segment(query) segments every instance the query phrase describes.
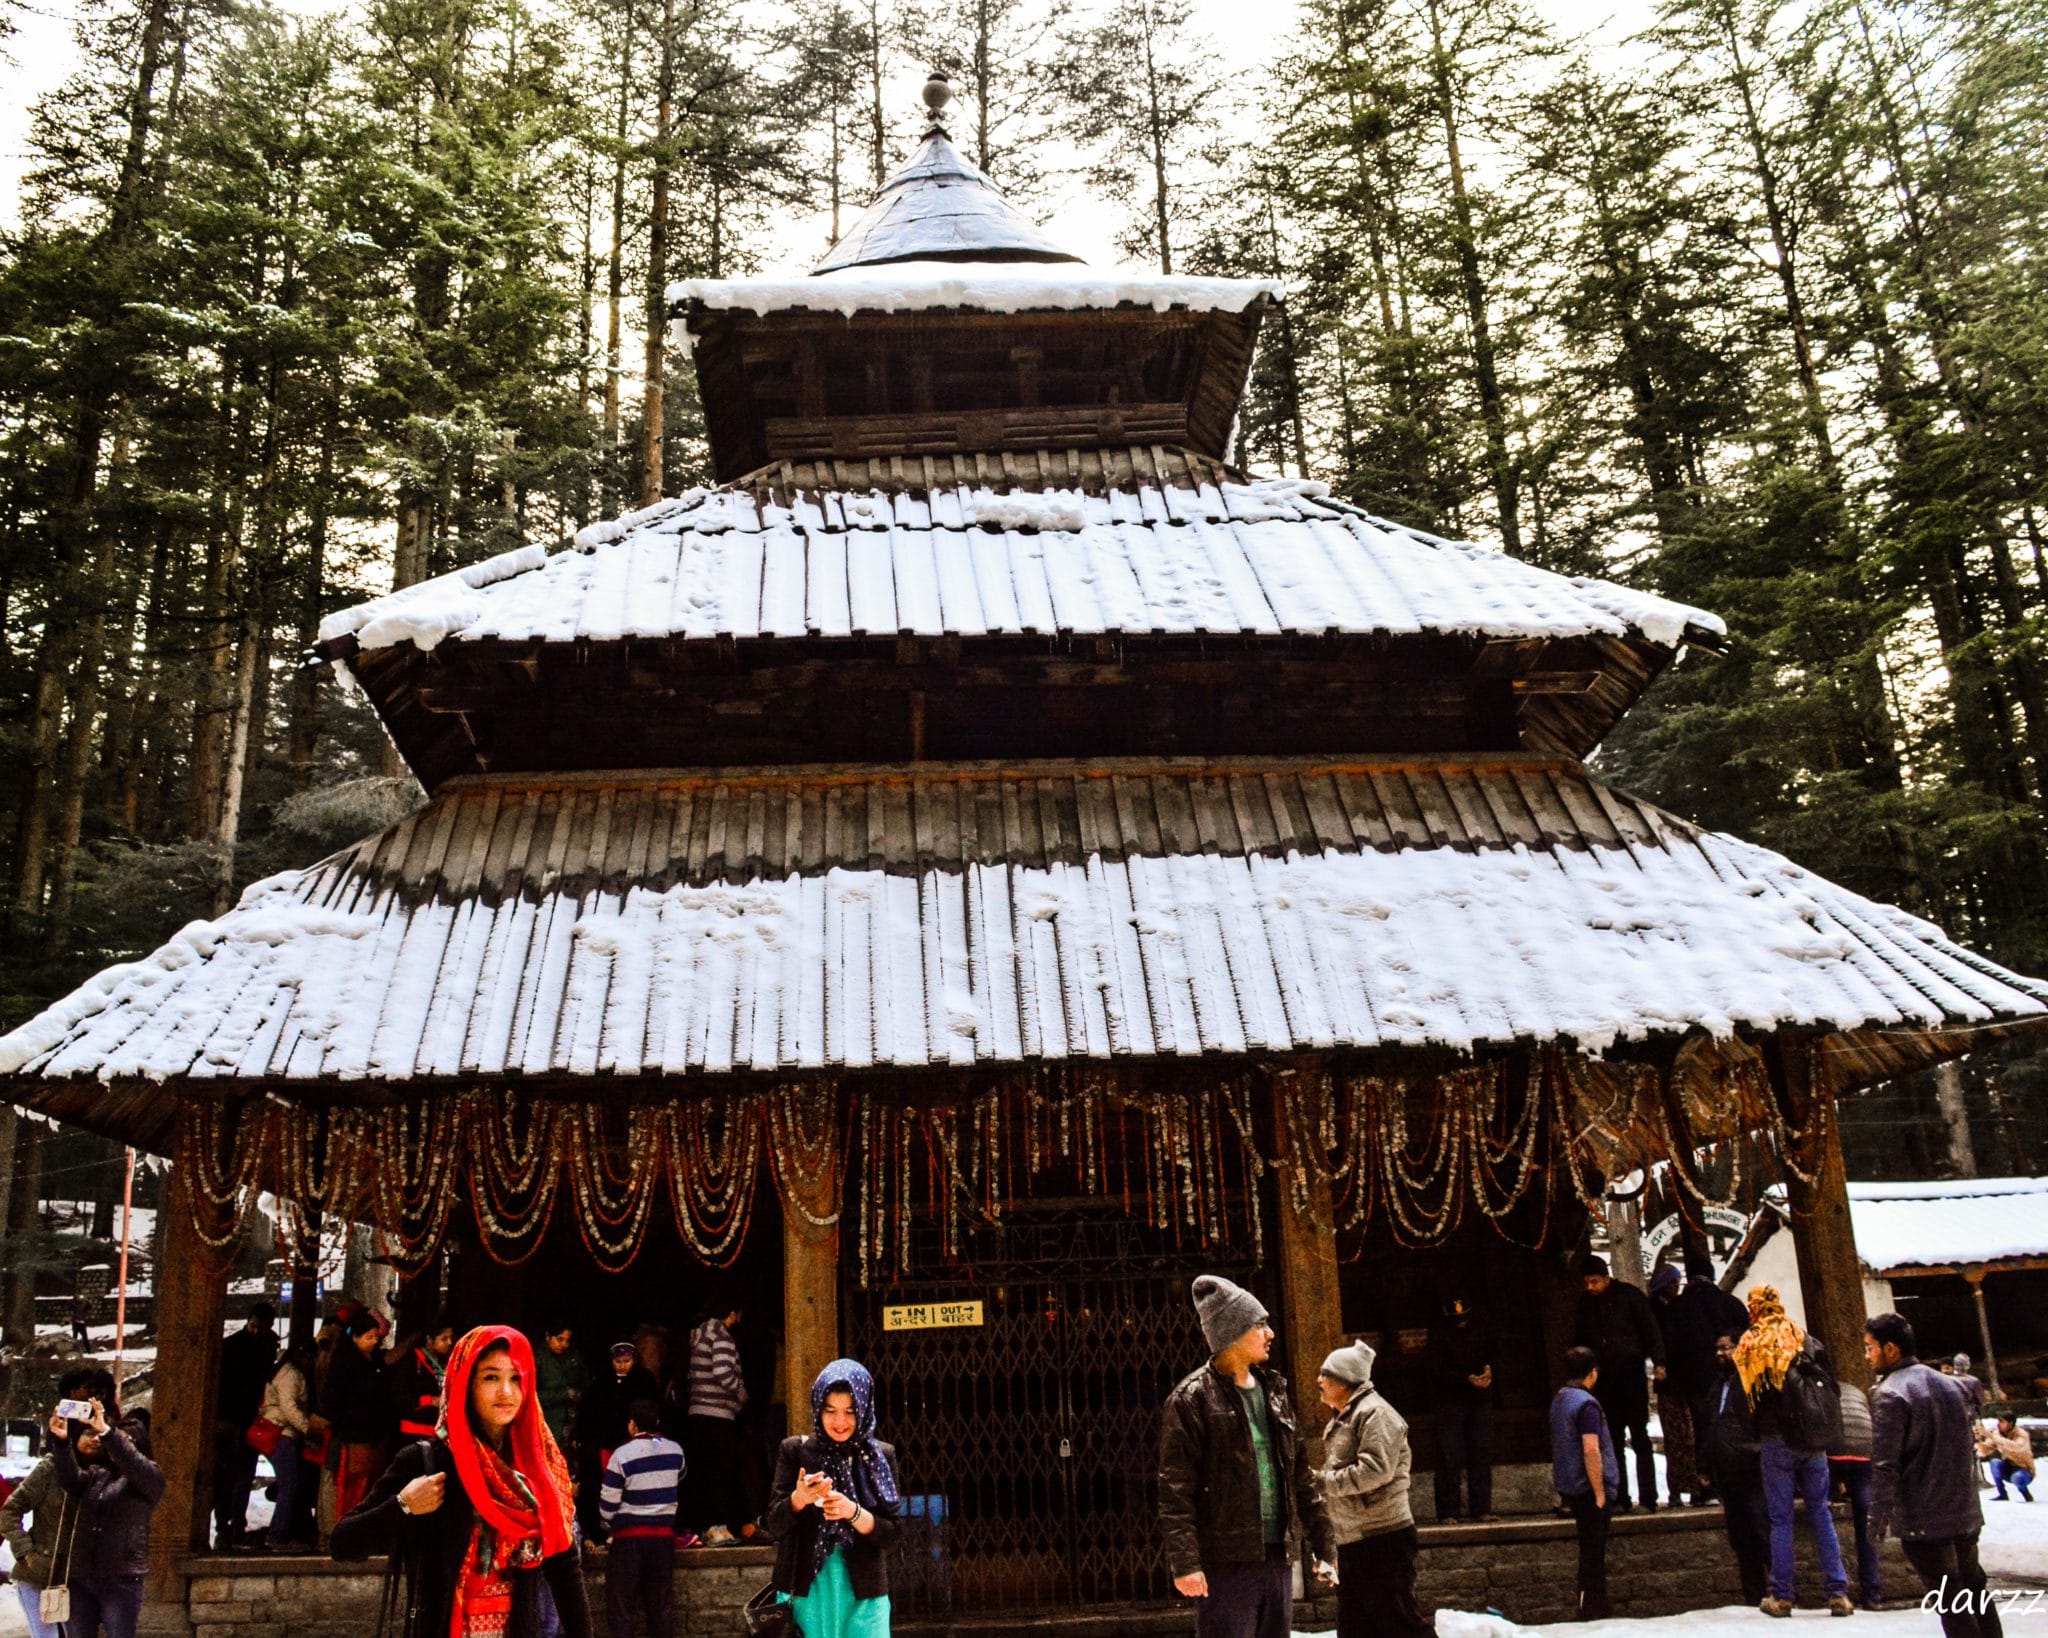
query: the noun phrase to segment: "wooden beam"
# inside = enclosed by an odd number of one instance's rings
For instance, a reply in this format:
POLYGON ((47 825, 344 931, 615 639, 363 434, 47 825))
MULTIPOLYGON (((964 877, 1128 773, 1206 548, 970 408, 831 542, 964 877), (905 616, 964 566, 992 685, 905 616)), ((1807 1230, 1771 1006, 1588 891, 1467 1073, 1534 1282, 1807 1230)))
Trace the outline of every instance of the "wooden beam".
POLYGON ((1282 1313, 1279 1326, 1299 1425, 1305 1430, 1319 1427, 1317 1376, 1324 1357, 1344 1341, 1340 1287, 1329 1185, 1318 1169, 1306 1166, 1296 1158, 1301 1135, 1292 1129, 1287 1107, 1287 1075, 1272 1077, 1272 1115, 1275 1137, 1282 1313))
POLYGON ((818 1371, 840 1355, 839 1296, 839 1226, 814 1223, 811 1217, 835 1217, 840 1211, 844 1193, 840 1151, 834 1141, 819 1194, 798 1204, 781 1191, 784 1232, 784 1374, 782 1386, 790 1433, 801 1433, 809 1428, 809 1391, 818 1371))
POLYGON ((1983 1285, 1986 1270, 1981 1267, 1972 1267, 1964 1271, 1964 1277, 1970 1288, 1978 1323, 1985 1370, 1994 1399, 2002 1400, 2005 1396, 1999 1377, 1983 1285))
POLYGON ((161 1612, 184 1612, 187 1582, 178 1565, 192 1552, 206 1548, 210 1513, 216 1399, 225 1310, 226 1277, 215 1269, 214 1254, 195 1233, 186 1170, 171 1167, 161 1206, 164 1213, 161 1260, 155 1274, 155 1328, 158 1348, 151 1430, 154 1458, 165 1472, 165 1491, 150 1522, 146 1603, 161 1612))
POLYGON ((1856 1249, 1833 1089, 1816 1069, 1825 1063, 1805 1039, 1776 1036, 1768 1043, 1764 1056, 1774 1091, 1793 1126, 1817 1131, 1818 1141, 1798 1163, 1810 1171, 1811 1182, 1787 1166, 1787 1198, 1808 1332, 1825 1346, 1837 1375, 1867 1389, 1871 1381, 1861 1345, 1865 1315, 1861 1260, 1856 1249))

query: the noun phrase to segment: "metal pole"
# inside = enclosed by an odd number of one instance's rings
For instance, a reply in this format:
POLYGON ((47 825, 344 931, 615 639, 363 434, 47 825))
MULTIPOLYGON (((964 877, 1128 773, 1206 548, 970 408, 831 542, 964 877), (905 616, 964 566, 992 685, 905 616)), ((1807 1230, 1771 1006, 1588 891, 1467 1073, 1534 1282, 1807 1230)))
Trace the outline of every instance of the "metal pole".
POLYGON ((115 1357, 113 1371, 117 1392, 121 1381, 126 1325, 126 1309, 132 1227, 133 1193, 135 1170, 135 1151, 131 1145, 126 1150, 121 1242, 117 1283, 115 1357))

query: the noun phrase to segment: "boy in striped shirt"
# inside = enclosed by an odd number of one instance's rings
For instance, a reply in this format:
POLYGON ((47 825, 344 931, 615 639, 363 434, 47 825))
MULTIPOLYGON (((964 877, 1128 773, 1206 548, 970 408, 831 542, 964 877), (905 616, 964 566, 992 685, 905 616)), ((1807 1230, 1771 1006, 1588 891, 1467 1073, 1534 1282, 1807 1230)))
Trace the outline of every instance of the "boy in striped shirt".
POLYGON ((681 1447, 660 1434, 660 1409, 653 1401, 641 1398, 628 1407, 628 1441, 612 1452, 602 1478, 598 1510, 610 1537, 606 1584, 608 1628, 614 1638, 631 1638, 633 1609, 640 1609, 648 1638, 672 1638, 675 1532, 679 1488, 685 1465, 681 1447))

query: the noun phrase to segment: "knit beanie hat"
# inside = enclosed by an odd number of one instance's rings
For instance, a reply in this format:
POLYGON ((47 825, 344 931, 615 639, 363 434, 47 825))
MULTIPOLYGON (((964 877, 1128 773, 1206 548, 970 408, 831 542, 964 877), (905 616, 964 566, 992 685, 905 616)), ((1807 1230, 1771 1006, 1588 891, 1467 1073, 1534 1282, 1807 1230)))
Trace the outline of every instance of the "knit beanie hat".
POLYGON ((1652 1296, 1658 1296, 1667 1290, 1675 1288, 1680 1285, 1682 1277, 1675 1266, 1667 1263, 1660 1266, 1652 1278, 1649 1289, 1652 1296))
POLYGON ((1193 1280, 1192 1295, 1202 1333, 1212 1355, 1219 1353, 1268 1318, 1266 1309, 1254 1296, 1226 1278, 1205 1274, 1193 1280))
POLYGON ((1375 1350, 1362 1340, 1332 1351, 1323 1362, 1319 1373, 1356 1387, 1370 1384, 1375 1350))

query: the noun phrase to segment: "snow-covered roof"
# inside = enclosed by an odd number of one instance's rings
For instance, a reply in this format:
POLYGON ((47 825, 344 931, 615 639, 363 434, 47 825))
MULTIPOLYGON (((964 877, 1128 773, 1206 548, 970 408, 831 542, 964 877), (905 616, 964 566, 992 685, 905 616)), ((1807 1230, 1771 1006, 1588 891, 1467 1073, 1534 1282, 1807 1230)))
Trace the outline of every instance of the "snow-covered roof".
POLYGON ((2004 1177, 1904 1183, 1849 1183, 1848 1192, 1858 1255, 1878 1272, 1935 1267, 1956 1268, 2022 1258, 2048 1258, 2048 1177, 2004 1177))
POLYGON ((964 483, 894 492, 794 488, 699 490, 581 532, 572 551, 527 547, 329 615, 319 630, 322 643, 351 639, 361 649, 474 641, 1187 633, 1221 635, 1458 633, 1497 638, 1642 637, 1665 646, 1726 629, 1712 613, 1602 580, 1551 573, 1479 545, 1450 541, 1376 518, 1330 497, 1325 485, 1297 480, 1212 481, 1207 478, 1084 489, 964 483))
POLYGON ((1594 1051, 1648 1035, 1781 1027, 1946 1027, 2048 1017, 2048 986, 2001 970, 1907 913, 1868 902, 1750 844, 1698 831, 1591 781, 1575 763, 1508 756, 1331 765, 1302 759, 816 770, 672 777, 455 780, 413 817, 321 865, 258 884, 228 916, 193 926, 144 962, 107 972, 0 1041, 0 1067, 64 1096, 52 1081, 238 1077, 298 1082, 938 1066, 1559 1040, 1594 1051))
POLYGON ((980 262, 913 260, 880 265, 858 265, 818 275, 676 281, 667 287, 671 307, 694 303, 709 309, 762 313, 801 310, 842 314, 958 309, 997 313, 1113 309, 1126 304, 1156 310, 1241 313, 1263 298, 1281 299, 1285 288, 1279 280, 1157 275, 1099 268, 1077 262, 980 262))

